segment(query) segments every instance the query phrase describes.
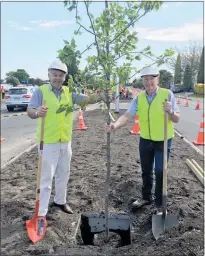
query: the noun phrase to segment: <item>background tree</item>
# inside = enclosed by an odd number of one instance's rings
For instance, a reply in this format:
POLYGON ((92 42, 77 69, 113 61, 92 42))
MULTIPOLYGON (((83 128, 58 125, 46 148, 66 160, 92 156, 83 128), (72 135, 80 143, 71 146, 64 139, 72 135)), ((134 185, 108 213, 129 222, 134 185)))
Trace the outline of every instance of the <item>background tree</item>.
POLYGON ((174 80, 174 84, 178 84, 180 85, 182 81, 182 73, 181 62, 181 58, 180 54, 178 54, 177 59, 175 65, 175 69, 174 80))
POLYGON ((9 78, 13 77, 17 78, 20 83, 24 82, 22 81, 27 81, 30 76, 29 75, 24 69, 17 69, 17 71, 11 71, 6 74, 6 79, 9 78))
POLYGON ((182 64, 182 68, 184 72, 187 65, 189 65, 191 72, 192 77, 192 81, 195 81, 196 79, 199 67, 201 53, 202 51, 202 46, 199 42, 195 41, 190 41, 188 45, 186 46, 184 50, 181 54, 182 64))
POLYGON ((14 75, 14 77, 16 77, 20 82, 21 83, 23 81, 27 81, 30 76, 29 75, 24 69, 17 69, 17 70, 14 75))
POLYGON ((42 79, 38 78, 37 77, 34 81, 35 85, 38 85, 39 86, 43 84, 44 83, 42 79))
POLYGON ((160 75, 159 85, 160 87, 170 89, 170 85, 173 83, 173 76, 169 71, 162 69, 164 70, 161 70, 159 71, 160 75))
POLYGON ((1 84, 4 83, 4 79, 0 79, 0 82, 1 84))
POLYGON ((200 62, 198 70, 197 81, 197 83, 201 83, 204 84, 204 46, 202 52, 200 60, 200 62))
POLYGON ((189 65, 187 65, 185 69, 183 80, 183 87, 186 91, 190 91, 188 90, 192 89, 193 85, 192 80, 192 76, 191 69, 189 65))
MULTIPOLYGON (((200 55, 201 57, 202 48, 202 44, 197 41, 190 41, 184 49, 180 49, 176 47, 175 49, 178 54, 180 54, 181 58, 181 64, 182 74, 184 73, 185 69, 186 66, 189 65, 191 69, 192 75, 192 80, 195 81, 196 81, 197 74, 199 69, 200 55)), ((176 57, 173 57, 169 59, 168 65, 170 69, 175 70, 176 61, 176 57)))
POLYGON ((144 89, 144 86, 143 79, 141 78, 137 79, 134 79, 132 82, 131 86, 135 88, 144 89))
POLYGON ((17 79, 19 78, 13 77, 7 77, 6 79, 6 83, 9 84, 14 85, 12 86, 16 86, 20 84, 19 80, 17 79))
POLYGON ((6 72, 6 77, 15 77, 15 73, 17 73, 15 71, 11 71, 7 73, 6 72))
POLYGON ((28 84, 36 85, 35 84, 35 79, 33 78, 29 78, 28 80, 28 84))

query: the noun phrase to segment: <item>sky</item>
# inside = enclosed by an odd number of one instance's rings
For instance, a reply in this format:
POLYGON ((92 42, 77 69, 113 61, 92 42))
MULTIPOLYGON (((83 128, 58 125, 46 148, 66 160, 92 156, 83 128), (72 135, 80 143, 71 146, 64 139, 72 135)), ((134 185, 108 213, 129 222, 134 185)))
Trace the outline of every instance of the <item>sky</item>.
MULTIPOLYGON (((80 36, 74 35, 74 31, 79 28, 75 21, 75 14, 68 11, 64 6, 63 2, 40 2, 1 2, 1 79, 5 78, 7 72, 19 69, 25 69, 31 77, 36 78, 47 79, 47 70, 49 65, 58 55, 57 51, 64 47, 64 40, 71 41, 72 38, 76 39, 77 49, 82 52, 90 44, 95 40, 90 33, 85 32, 80 36)), ((190 41, 197 41, 203 45, 203 8, 204 10, 203 2, 172 2, 165 1, 160 10, 151 12, 142 18, 132 29, 138 32, 139 41, 138 45, 138 49, 142 49, 149 45, 155 55, 161 55, 165 49, 172 47, 183 51, 190 41)), ((91 6, 91 12, 95 17, 99 16, 104 7, 104 2, 93 2, 91 6)), ((84 3, 80 3, 79 13, 82 18, 82 22, 87 28, 89 24, 84 5, 84 3)), ((80 65, 81 70, 85 67, 87 62, 87 57, 96 54, 96 50, 93 49, 83 54, 80 65)), ((149 62, 146 58, 133 64, 140 69, 149 62)))

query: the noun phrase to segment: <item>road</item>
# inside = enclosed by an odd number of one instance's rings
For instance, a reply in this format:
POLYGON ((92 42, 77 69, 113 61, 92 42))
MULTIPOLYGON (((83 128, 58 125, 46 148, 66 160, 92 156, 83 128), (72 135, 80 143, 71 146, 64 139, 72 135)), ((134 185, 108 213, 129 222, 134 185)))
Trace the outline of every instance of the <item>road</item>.
MULTIPOLYGON (((203 108, 203 104, 204 103, 200 104, 200 110, 195 110, 196 101, 194 100, 189 102, 189 107, 184 107, 184 102, 180 102, 182 103, 178 105, 180 110, 180 122, 176 124, 175 125, 176 130, 178 131, 186 138, 191 142, 195 141, 197 138, 200 126, 200 122, 202 121, 203 108)), ((202 146, 196 146, 202 151, 203 151, 204 147, 202 146)))
POLYGON ((5 140, 1 142, 1 165, 3 165, 8 161, 17 155, 21 152, 25 150, 33 144, 35 143, 35 133, 36 121, 28 118, 25 114, 24 116, 13 116, 5 118, 1 118, 1 138, 5 138, 5 140))
MULTIPOLYGON (((4 165, 8 161, 35 143, 36 138, 35 136, 36 124, 36 120, 32 120, 26 116, 26 112, 19 110, 13 112, 8 113, 3 103, 1 109, 1 138, 5 138, 5 140, 1 142, 1 164, 4 165), (12 116, 16 114, 23 114, 20 116, 12 116), (8 115, 11 117, 2 117, 8 115)), ((179 106, 181 114, 181 118, 179 123, 175 125, 176 129, 185 137, 191 142, 197 139, 200 123, 202 119, 202 110, 194 110, 196 101, 192 102, 189 107, 185 107, 182 100, 179 106)), ((129 105, 129 101, 128 103, 120 103, 120 109, 127 109, 129 105)), ((87 110, 95 109, 98 105, 95 104, 88 107, 87 110)), ((202 151, 203 151, 203 146, 196 146, 202 151)), ((111 104, 111 108, 114 109, 114 104, 111 104)), ((77 112, 75 112, 75 117, 77 116, 77 112)), ((200 105, 203 107, 203 104, 200 105)))
POLYGON ((10 116, 19 115, 26 115, 26 111, 22 111, 22 109, 18 108, 17 108, 12 112, 8 112, 8 111, 5 104, 3 103, 1 103, 1 118, 10 116))

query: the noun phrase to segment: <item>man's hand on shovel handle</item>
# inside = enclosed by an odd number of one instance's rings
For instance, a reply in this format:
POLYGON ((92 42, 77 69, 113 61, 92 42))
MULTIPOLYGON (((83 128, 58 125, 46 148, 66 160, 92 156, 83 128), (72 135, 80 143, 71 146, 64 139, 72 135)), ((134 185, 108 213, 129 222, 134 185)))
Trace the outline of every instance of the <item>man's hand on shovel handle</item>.
POLYGON ((38 117, 45 117, 47 115, 48 107, 46 106, 41 106, 37 109, 37 113, 38 117))

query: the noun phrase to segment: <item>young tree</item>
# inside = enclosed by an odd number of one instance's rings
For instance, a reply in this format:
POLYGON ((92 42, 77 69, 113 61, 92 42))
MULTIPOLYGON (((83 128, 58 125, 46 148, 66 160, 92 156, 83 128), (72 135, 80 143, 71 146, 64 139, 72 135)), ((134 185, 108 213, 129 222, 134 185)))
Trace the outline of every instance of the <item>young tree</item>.
POLYGON ((182 72, 181 63, 181 59, 180 54, 178 54, 175 66, 175 70, 174 81, 175 84, 181 84, 182 80, 182 72))
POLYGON ((161 70, 159 71, 160 73, 160 79, 159 83, 160 87, 170 89, 170 86, 173 81, 173 77, 171 73, 169 71, 165 70, 161 70))
MULTIPOLYGON (((100 87, 105 91, 106 97, 105 103, 107 108, 107 124, 110 124, 110 104, 111 100, 109 96, 109 91, 116 83, 114 79, 112 81, 113 74, 117 74, 120 67, 119 60, 123 61, 125 66, 129 69, 132 67, 131 63, 135 60, 139 60, 144 56, 152 59, 153 63, 149 64, 151 65, 155 63, 163 64, 168 57, 173 54, 173 50, 166 50, 163 54, 158 57, 153 58, 153 55, 149 46, 142 50, 136 51, 138 39, 137 33, 133 28, 136 22, 137 22, 148 13, 152 11, 157 11, 160 7, 162 3, 160 1, 152 2, 147 1, 119 3, 105 1, 105 7, 100 16, 95 18, 90 9, 91 1, 85 1, 82 3, 75 1, 65 1, 65 7, 68 7, 69 11, 75 11, 76 22, 79 26, 79 28, 76 32, 77 35, 83 30, 93 36, 94 42, 83 51, 84 52, 92 47, 96 47, 96 55, 88 57, 89 71, 95 74, 101 74, 100 87), (90 23, 90 27, 85 27, 86 22, 83 22, 79 14, 79 4, 84 4, 86 13, 90 23)), ((107 135, 107 167, 105 207, 106 219, 106 237, 108 240, 108 184, 110 176, 110 132, 107 135)), ((140 71, 133 68, 136 72, 140 71)))
POLYGON ((200 60, 200 62, 198 70, 197 81, 197 83, 201 83, 204 84, 204 46, 202 52, 200 60))
POLYGON ((191 69, 189 65, 187 65, 185 69, 183 80, 183 87, 186 91, 190 91, 188 90, 192 89, 193 84, 192 80, 192 76, 191 69))

